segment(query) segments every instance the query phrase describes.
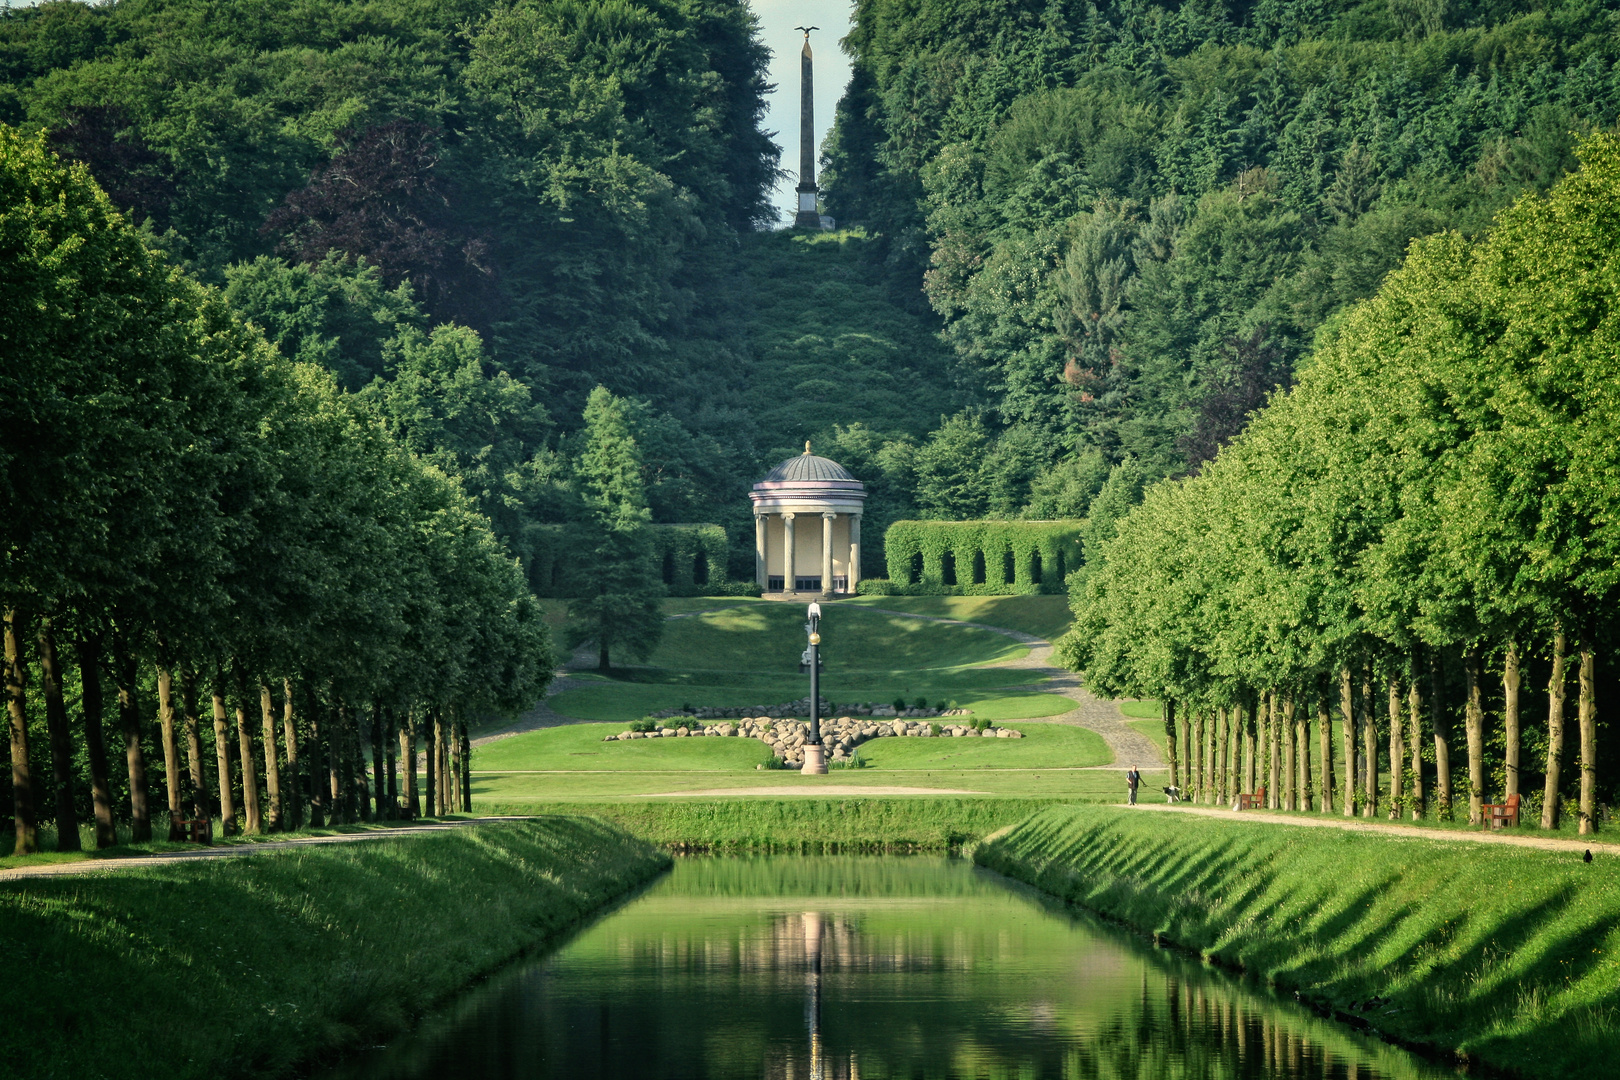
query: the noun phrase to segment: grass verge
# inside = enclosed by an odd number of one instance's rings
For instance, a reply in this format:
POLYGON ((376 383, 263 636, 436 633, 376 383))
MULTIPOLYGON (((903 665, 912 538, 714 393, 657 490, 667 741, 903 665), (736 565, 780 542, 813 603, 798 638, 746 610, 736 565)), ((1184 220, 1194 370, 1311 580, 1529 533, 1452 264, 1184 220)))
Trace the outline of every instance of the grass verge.
MULTIPOLYGON (((958 849, 1051 805, 1050 800, 916 797, 788 798, 746 798, 565 804, 568 813, 595 815, 651 843, 688 852, 830 854, 834 853, 941 852, 958 849)), ((528 804, 492 810, 507 813, 534 813, 537 807, 528 804)))
POLYGON ((1306 843, 1290 828, 1065 805, 1045 810, 975 851, 979 864, 1229 965, 1258 973, 1309 1002, 1398 1041, 1448 1051, 1532 1078, 1603 1074, 1620 1042, 1620 862, 1606 857, 1589 864, 1564 853, 1319 831, 1306 843))
POLYGON ((0 939, 8 944, 14 976, 0 992, 0 1006, 15 1036, 0 1043, 0 1074, 44 1080, 103 1076, 272 1077, 390 1035, 473 980, 556 935, 669 866, 668 856, 605 823, 572 816, 346 844, 268 849, 251 857, 198 860, 96 875, 24 879, 0 885, 0 939))

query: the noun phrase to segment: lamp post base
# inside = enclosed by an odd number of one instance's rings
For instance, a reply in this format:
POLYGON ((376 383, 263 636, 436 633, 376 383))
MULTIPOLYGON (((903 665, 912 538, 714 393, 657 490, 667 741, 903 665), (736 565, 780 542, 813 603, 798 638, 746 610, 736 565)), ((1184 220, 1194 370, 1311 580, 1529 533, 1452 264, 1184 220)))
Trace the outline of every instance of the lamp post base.
POLYGON ((807 744, 804 748, 804 764, 800 772, 804 775, 826 775, 828 771, 824 746, 820 744, 807 744))

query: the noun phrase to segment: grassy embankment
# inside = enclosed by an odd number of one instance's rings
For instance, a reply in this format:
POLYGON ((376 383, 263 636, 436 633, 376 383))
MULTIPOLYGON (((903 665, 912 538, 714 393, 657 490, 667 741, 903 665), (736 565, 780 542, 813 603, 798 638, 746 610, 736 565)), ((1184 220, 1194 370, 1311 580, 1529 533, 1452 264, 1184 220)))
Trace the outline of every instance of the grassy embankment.
POLYGON ((533 822, 472 826, 454 831, 345 844, 269 849, 246 858, 206 859, 81 876, 22 879, 0 884, 0 940, 7 943, 14 977, 0 993, 10 1037, 0 1043, 0 1074, 42 1080, 103 1076, 270 1077, 393 1034, 468 983, 572 926, 669 866, 666 854, 599 821, 556 817, 533 822))
MULTIPOLYGON (((598 816, 649 842, 682 850, 721 853, 811 853, 942 852, 959 849, 1052 805, 1051 800, 1015 798, 877 797, 838 798, 819 791, 812 797, 784 799, 759 797, 669 801, 647 800, 560 804, 553 809, 598 816)), ((497 812, 533 812, 534 807, 509 806, 497 812)))
POLYGON ((1069 806, 1047 809, 976 850, 977 862, 1063 898, 1296 991, 1308 1002, 1365 1023, 1390 1038, 1460 1053, 1530 1077, 1606 1075, 1620 1039, 1620 862, 1605 857, 1586 865, 1574 854, 1315 830, 1304 844, 1294 828, 1192 816, 1069 806))

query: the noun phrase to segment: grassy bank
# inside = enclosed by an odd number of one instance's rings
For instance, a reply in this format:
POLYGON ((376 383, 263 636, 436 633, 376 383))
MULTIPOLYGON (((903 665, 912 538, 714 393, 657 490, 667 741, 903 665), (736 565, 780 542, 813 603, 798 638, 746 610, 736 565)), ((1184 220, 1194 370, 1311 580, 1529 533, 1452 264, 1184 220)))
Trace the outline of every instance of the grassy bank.
MULTIPOLYGON (((807 798, 784 799, 754 798, 585 803, 566 803, 567 813, 596 815, 651 843, 687 850, 732 853, 798 852, 803 853, 867 853, 889 851, 941 852, 964 846, 1052 804, 1047 800, 901 797, 807 798)), ((533 806, 511 807, 491 811, 517 813, 536 812, 533 806)))
POLYGON ((12 978, 0 992, 9 1035, 0 1045, 0 1074, 39 1080, 112 1076, 269 1077, 387 1036, 470 982, 565 929, 668 867, 667 855, 603 823, 571 816, 531 822, 467 827, 457 831, 256 853, 253 857, 197 860, 110 873, 17 880, 0 885, 0 940, 7 944, 12 978))
POLYGON ((1046 809, 975 852, 980 864, 1179 944, 1267 977, 1322 1008, 1365 1022, 1379 1032, 1403 1041, 1461 1053, 1531 1078, 1605 1074, 1620 1036, 1620 862, 1606 857, 1587 865, 1571 854, 1334 832, 1228 822, 1189 815, 1135 813, 1098 807, 1066 806, 1046 809))

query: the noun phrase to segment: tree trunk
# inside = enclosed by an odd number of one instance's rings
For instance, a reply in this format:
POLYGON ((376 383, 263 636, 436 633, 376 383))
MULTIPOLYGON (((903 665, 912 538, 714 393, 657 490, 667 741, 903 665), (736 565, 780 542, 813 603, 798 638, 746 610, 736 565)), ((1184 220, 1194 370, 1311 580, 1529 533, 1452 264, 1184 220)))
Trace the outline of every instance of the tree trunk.
POLYGON ((261 678, 259 685, 267 802, 267 825, 270 831, 285 831, 277 741, 276 718, 271 691, 266 680, 261 678))
POLYGON ((413 704, 407 711, 405 722, 401 729, 401 763, 404 771, 405 809, 407 818, 413 820, 420 818, 420 800, 417 780, 416 719, 418 706, 413 704))
POLYGON ((1398 680, 1392 678, 1389 683, 1388 711, 1390 725, 1388 743, 1390 767, 1390 798, 1388 814, 1389 820, 1398 820, 1404 797, 1404 771, 1402 763, 1404 742, 1402 736, 1402 704, 1398 680))
POLYGON ((1371 662, 1367 662, 1363 668, 1362 691, 1360 697, 1360 714, 1362 726, 1362 770, 1364 804, 1361 816, 1374 818, 1377 814, 1379 789, 1378 780, 1378 733, 1376 723, 1376 712, 1373 706, 1373 688, 1371 662))
POLYGON ((462 808, 464 812, 471 813, 472 807, 470 757, 470 739, 465 719, 461 717, 458 721, 459 739, 462 750, 461 756, 462 768, 462 808))
POLYGON ((348 823, 349 808, 346 801, 342 777, 346 772, 346 729, 343 703, 339 700, 333 700, 327 723, 327 778, 330 810, 328 824, 334 826, 348 823))
POLYGON ((1556 828, 1558 824, 1560 774, 1565 740, 1565 716, 1567 689, 1567 639, 1560 625, 1554 629, 1552 667, 1548 688, 1548 744, 1541 827, 1548 830, 1556 828))
POLYGON ((1417 661, 1414 657, 1408 694, 1408 739, 1411 764, 1410 817, 1413 821, 1421 820, 1425 810, 1424 801, 1423 766, 1421 754, 1422 725, 1421 720, 1421 695, 1417 661))
POLYGON ((233 661, 236 686, 236 726, 241 765, 242 788, 245 819, 244 835, 260 835, 263 830, 263 825, 256 764, 251 728, 248 721, 247 704, 248 686, 243 665, 239 659, 233 661))
POLYGON ((1282 730, 1283 746, 1282 808, 1289 811, 1294 811, 1298 809, 1296 789, 1296 755, 1295 722, 1296 704, 1293 696, 1290 692, 1284 699, 1283 709, 1284 723, 1282 730))
POLYGON ((1205 782, 1205 773, 1206 751, 1204 735, 1205 719, 1205 712, 1201 710, 1193 716, 1194 738, 1197 750, 1196 759, 1195 802, 1207 802, 1205 782))
POLYGON ((1180 788, 1177 746, 1177 731, 1174 700, 1164 697, 1161 703, 1170 786, 1180 788))
POLYGON ((296 831, 302 827, 304 812, 299 763, 299 748, 294 701, 294 689, 292 679, 288 677, 283 680, 283 737, 286 762, 286 788, 284 798, 284 810, 287 830, 296 831))
POLYGON ((1321 772, 1319 790, 1321 812, 1332 813, 1334 809, 1335 780, 1333 768, 1329 679, 1325 672, 1318 675, 1318 746, 1321 772))
POLYGON ((182 702, 187 741, 188 769, 193 801, 193 818, 204 819, 211 816, 205 776, 202 766, 200 727, 195 673, 183 669, 181 674, 182 702))
POLYGON ((39 621, 38 642, 48 735, 51 752, 55 793, 55 815, 57 831, 57 850, 61 852, 76 852, 81 850, 81 845, 74 793, 74 768, 72 739, 62 689, 61 669, 55 641, 52 617, 47 615, 39 621))
POLYGON ((1438 817, 1447 821, 1453 820, 1453 792, 1449 753, 1450 725, 1445 710, 1442 689, 1442 677, 1439 656, 1432 653, 1429 659, 1431 712, 1433 721, 1434 742, 1436 763, 1436 794, 1438 817))
POLYGON ((443 719, 443 709, 439 708, 433 712, 436 774, 438 778, 438 816, 443 816, 449 812, 447 774, 448 755, 445 739, 445 727, 443 719))
POLYGON ((105 698, 100 669, 101 641, 99 635, 85 635, 76 642, 76 651, 80 667, 86 748, 89 761, 97 849, 104 849, 115 845, 117 841, 113 802, 110 787, 110 772, 104 734, 105 698))
POLYGON ((1252 794, 1257 788, 1258 767, 1257 760, 1257 698, 1252 696, 1244 701, 1243 733, 1245 770, 1244 777, 1244 790, 1252 794))
POLYGON ((32 854, 38 850, 29 757, 26 700, 27 669, 22 647, 23 631, 26 616, 16 608, 6 608, 4 614, 5 676, 10 734, 15 840, 14 855, 32 854))
POLYGON ((361 738, 362 710, 357 706, 351 711, 352 723, 350 730, 350 740, 353 786, 356 803, 357 820, 366 821, 372 820, 371 803, 371 790, 365 762, 365 756, 361 738))
POLYGON ((1264 755, 1266 798, 1265 806, 1271 809, 1280 809, 1281 778, 1280 774, 1281 762, 1281 735, 1280 726, 1283 718, 1279 706, 1277 693, 1273 690, 1267 693, 1262 700, 1266 718, 1266 733, 1264 755))
POLYGON ((1503 678, 1504 695, 1505 773, 1505 796, 1509 797, 1520 794, 1520 767, 1521 745, 1520 714, 1520 693, 1521 677, 1519 652, 1516 641, 1510 639, 1505 648, 1503 678))
POLYGON ((1196 757, 1196 752, 1193 737, 1193 725, 1192 714, 1185 707, 1181 710, 1180 727, 1182 736, 1181 743, 1184 751, 1183 758, 1183 777, 1184 781, 1183 798, 1189 797, 1194 790, 1193 776, 1196 757))
POLYGON ((230 743, 226 721, 226 711, 223 670, 217 667, 211 690, 221 825, 221 834, 227 836, 232 834, 235 827, 235 810, 231 772, 230 743))
POLYGON ((1356 769, 1354 693, 1351 669, 1347 666, 1341 669, 1341 695, 1342 737, 1344 768, 1342 816, 1355 816, 1355 793, 1356 769))
POLYGON ((1464 671, 1466 688, 1465 720, 1469 785, 1469 824, 1478 825, 1483 823, 1484 767, 1483 761, 1482 650, 1475 644, 1465 651, 1464 671))
POLYGON ((305 689, 309 736, 308 746, 310 759, 308 768, 309 798, 309 822, 311 828, 320 829, 326 827, 328 816, 327 811, 330 800, 324 788, 328 756, 327 743, 331 736, 331 725, 324 717, 323 710, 313 685, 306 681, 305 689))
POLYGON ((607 673, 610 669, 610 664, 609 649, 605 641, 599 643, 599 670, 607 673))
POLYGON ((1311 783, 1312 775, 1310 741, 1311 743, 1310 716, 1308 709, 1301 709, 1298 714, 1296 740, 1298 747, 1298 775, 1299 809, 1303 811, 1314 810, 1311 783))
POLYGON ((438 815, 437 806, 437 749, 436 744, 437 726, 437 707, 430 710, 423 732, 424 748, 425 796, 425 811, 427 816, 434 817, 438 815))
POLYGON ((1213 757, 1215 801, 1217 805, 1226 805, 1229 795, 1227 788, 1227 756, 1229 713, 1228 708, 1217 708, 1215 716, 1213 757))
POLYGON ((115 633, 113 643, 115 680, 117 687, 120 719, 125 738, 126 758, 131 800, 131 838, 135 844, 150 841, 152 837, 147 780, 138 706, 136 698, 137 676, 136 660, 122 633, 115 633))
POLYGON ((396 771, 396 737, 398 733, 398 721, 396 711, 391 707, 385 711, 385 728, 384 732, 387 812, 386 816, 390 821, 400 817, 399 795, 396 771))
POLYGON ((464 809, 460 782, 462 771, 462 749, 459 731, 460 727, 456 712, 452 712, 449 728, 449 773, 447 779, 447 785, 451 793, 450 810, 460 814, 464 809))
POLYGON ((383 715, 382 706, 374 701, 372 707, 370 740, 373 769, 373 779, 377 820, 383 820, 390 816, 387 812, 387 786, 388 774, 384 767, 385 750, 386 746, 383 729, 383 715))
POLYGON ((184 816, 181 807, 183 784, 175 725, 175 712, 173 696, 172 671, 166 663, 159 663, 156 680, 161 739, 165 766, 165 792, 172 833, 176 827, 172 824, 184 816))
POLYGON ((1580 768, 1581 774, 1579 835, 1595 834, 1597 828, 1596 809, 1596 745, 1595 672, 1595 653, 1589 644, 1583 642, 1580 649, 1578 719, 1581 745, 1580 752, 1580 768))

